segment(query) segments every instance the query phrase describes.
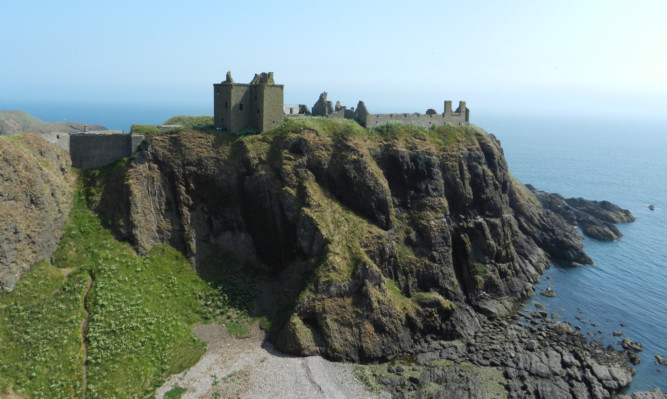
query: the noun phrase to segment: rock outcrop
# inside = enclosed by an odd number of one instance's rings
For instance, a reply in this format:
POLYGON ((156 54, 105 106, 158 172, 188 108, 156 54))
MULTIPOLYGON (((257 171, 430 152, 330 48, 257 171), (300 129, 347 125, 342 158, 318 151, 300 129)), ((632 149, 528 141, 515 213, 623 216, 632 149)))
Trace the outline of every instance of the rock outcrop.
POLYGON ((285 352, 302 355, 320 354, 330 358, 363 361, 390 358, 411 347, 416 340, 426 337, 453 338, 473 336, 483 318, 507 315, 517 299, 533 295, 533 286, 551 258, 573 263, 590 263, 577 232, 555 213, 545 210, 529 190, 512 178, 496 138, 475 127, 443 128, 427 132, 403 127, 372 135, 351 121, 324 121, 303 123, 295 121, 272 133, 242 138, 186 131, 154 137, 121 172, 105 184, 97 209, 112 221, 118 237, 131 241, 141 253, 157 243, 167 243, 186 253, 200 270, 215 264, 215 254, 232 253, 244 270, 265 275, 263 289, 272 295, 258 294, 258 311, 276 320, 270 338, 285 352))
POLYGON ((618 229, 613 223, 622 223, 631 222, 636 220, 630 211, 621 208, 607 201, 596 201, 586 200, 582 198, 570 198, 566 199, 560 195, 555 193, 550 193, 538 190, 531 185, 526 185, 541 203, 543 207, 561 216, 568 222, 581 228, 584 234, 592 238, 603 241, 612 241, 623 236, 618 229))
POLYGON ((58 245, 62 227, 68 216, 72 198, 73 182, 69 154, 58 147, 45 141, 35 134, 26 136, 0 137, 0 291, 13 288, 21 275, 35 262, 41 259, 50 258, 58 245))
POLYGON ((516 314, 511 318, 501 318, 483 323, 474 336, 464 342, 435 340, 418 342, 406 358, 414 361, 399 360, 389 367, 385 364, 370 367, 373 380, 396 397, 421 398, 515 398, 564 399, 593 397, 598 398, 609 398, 630 385, 633 371, 627 364, 624 352, 606 347, 596 341, 590 342, 581 334, 573 331, 570 324, 550 321, 543 315, 526 315, 516 314))

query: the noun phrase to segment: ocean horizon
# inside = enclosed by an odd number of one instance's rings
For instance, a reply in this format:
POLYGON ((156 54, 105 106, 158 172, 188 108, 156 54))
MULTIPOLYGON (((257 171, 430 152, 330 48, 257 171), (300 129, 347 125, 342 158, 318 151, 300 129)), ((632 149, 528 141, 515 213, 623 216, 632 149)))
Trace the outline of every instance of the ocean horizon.
MULTIPOLYGON (((473 113, 470 121, 497 137, 501 142, 511 173, 523 183, 529 183, 541 190, 558 193, 566 197, 581 197, 593 200, 607 200, 631 211, 638 220, 618 226, 624 236, 615 242, 607 243, 585 238, 585 251, 595 260, 595 265, 578 267, 564 267, 553 264, 544 274, 536 292, 548 286, 557 294, 554 299, 537 295, 526 302, 526 307, 533 308, 535 302, 541 303, 547 312, 560 314, 562 319, 580 328, 582 332, 608 345, 620 348, 620 340, 625 337, 642 343, 645 348, 640 354, 641 360, 629 392, 650 390, 655 386, 667 392, 667 367, 655 365, 655 355, 667 356, 667 242, 667 160, 663 153, 667 145, 667 121, 657 121, 596 117, 569 118, 561 116, 477 115, 473 113), (623 332, 621 337, 612 336, 615 329, 623 332), (652 204, 656 208, 652 211, 647 207, 652 204)), ((22 110, 45 121, 60 122, 64 121, 104 125, 108 129, 129 131, 132 124, 160 124, 175 115, 212 115, 212 106, 155 106, 18 104, 14 109, 22 110)))

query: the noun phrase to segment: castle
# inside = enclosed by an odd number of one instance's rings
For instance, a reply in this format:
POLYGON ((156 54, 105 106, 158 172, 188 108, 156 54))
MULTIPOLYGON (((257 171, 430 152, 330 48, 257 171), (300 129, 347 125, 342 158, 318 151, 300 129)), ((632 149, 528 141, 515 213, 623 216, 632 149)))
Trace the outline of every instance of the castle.
POLYGON ((249 84, 236 84, 228 71, 225 81, 214 85, 214 124, 217 129, 232 132, 247 130, 262 131, 273 129, 282 123, 284 116, 295 117, 307 115, 352 119, 365 128, 374 128, 390 122, 416 125, 424 128, 448 124, 459 126, 469 124, 469 111, 465 101, 460 101, 457 109, 452 111, 452 101, 445 101, 443 114, 439 114, 433 109, 427 110, 425 114, 413 113, 371 114, 367 109, 363 101, 359 101, 357 107, 348 109, 337 102, 335 106, 327 98, 327 92, 322 93, 310 112, 306 105, 284 105, 284 86, 275 84, 272 72, 257 74, 249 84))
POLYGON ((231 77, 231 72, 227 72, 226 81, 214 85, 214 123, 216 128, 227 131, 234 132, 245 130, 263 131, 272 129, 283 123, 283 108, 284 102, 283 85, 275 85, 272 72, 257 74, 249 84, 236 84, 231 77))

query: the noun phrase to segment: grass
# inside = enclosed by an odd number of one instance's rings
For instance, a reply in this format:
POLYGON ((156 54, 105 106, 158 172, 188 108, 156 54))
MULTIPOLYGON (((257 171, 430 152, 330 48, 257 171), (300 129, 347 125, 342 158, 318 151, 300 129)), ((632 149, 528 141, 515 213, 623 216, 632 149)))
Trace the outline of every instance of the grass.
POLYGON ((204 298, 220 296, 215 289, 198 277, 182 254, 170 247, 158 245, 145 257, 138 257, 127 243, 117 242, 102 225, 97 215, 87 209, 84 188, 80 185, 59 247, 55 255, 55 266, 46 261, 36 263, 13 290, 0 295, 0 389, 10 389, 31 398, 75 398, 83 396, 83 355, 80 328, 86 309, 90 314, 86 336, 88 351, 88 398, 138 398, 147 396, 170 374, 186 369, 196 362, 204 351, 203 344, 192 335, 190 325, 206 320, 207 311, 215 313, 228 306, 225 298, 205 304, 204 298), (92 277, 94 282, 90 292, 84 300, 84 290, 92 277))
POLYGON ((162 124, 165 125, 177 125, 197 127, 208 127, 214 125, 214 120, 213 116, 187 116, 184 115, 180 116, 175 116, 169 119, 162 124))
POLYGON ((174 386, 172 389, 165 393, 164 398, 165 399, 180 399, 182 396, 187 390, 186 388, 183 388, 179 386, 174 386))
POLYGON ((402 140, 409 138, 415 138, 430 142, 440 149, 446 149, 456 145, 467 145, 476 143, 475 128, 467 126, 454 126, 450 125, 436 126, 427 129, 413 125, 407 125, 397 122, 390 122, 386 124, 370 130, 370 133, 380 138, 402 140))
POLYGON ((156 125, 147 125, 133 124, 131 127, 131 134, 136 135, 143 135, 147 137, 148 137, 160 134, 160 131, 156 125))

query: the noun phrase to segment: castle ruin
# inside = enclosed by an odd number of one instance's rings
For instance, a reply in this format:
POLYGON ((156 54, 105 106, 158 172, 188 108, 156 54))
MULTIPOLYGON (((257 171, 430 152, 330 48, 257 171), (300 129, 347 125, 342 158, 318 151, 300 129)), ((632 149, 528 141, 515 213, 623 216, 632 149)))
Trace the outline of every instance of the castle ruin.
POLYGON ((327 93, 323 92, 318 100, 313 107, 312 115, 317 116, 325 116, 331 118, 341 118, 352 119, 356 121, 362 126, 369 129, 378 127, 389 122, 401 123, 407 125, 411 124, 426 128, 433 126, 441 126, 447 124, 458 126, 468 124, 469 122, 469 110, 466 105, 466 101, 459 101, 459 107, 454 111, 452 111, 452 101, 448 100, 444 102, 444 112, 438 115, 435 110, 429 109, 425 114, 415 113, 401 113, 379 114, 372 114, 368 111, 364 102, 360 100, 356 108, 347 109, 338 102, 333 106, 331 101, 327 101, 327 93))
POLYGON ((231 77, 231 72, 227 72, 226 81, 214 85, 214 124, 217 129, 233 132, 245 130, 255 130, 260 132, 272 129, 282 124, 284 112, 283 108, 284 102, 283 85, 276 85, 273 76, 273 72, 257 74, 249 84, 236 84, 231 77))
POLYGON ((214 124, 217 129, 232 132, 247 130, 262 131, 273 129, 281 124, 285 116, 296 117, 307 115, 351 119, 366 128, 374 128, 390 122, 414 125, 425 128, 449 124, 457 126, 469 124, 469 112, 465 101, 460 101, 457 109, 452 111, 452 101, 444 101, 444 113, 439 114, 433 109, 427 110, 425 114, 409 113, 371 114, 363 101, 359 101, 357 107, 348 109, 337 102, 335 106, 327 98, 327 92, 322 93, 310 112, 306 105, 284 105, 284 86, 275 84, 272 72, 257 74, 249 84, 237 84, 233 80, 229 71, 225 81, 214 85, 214 124))

